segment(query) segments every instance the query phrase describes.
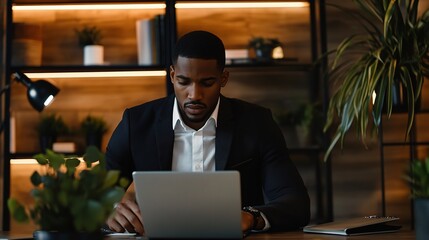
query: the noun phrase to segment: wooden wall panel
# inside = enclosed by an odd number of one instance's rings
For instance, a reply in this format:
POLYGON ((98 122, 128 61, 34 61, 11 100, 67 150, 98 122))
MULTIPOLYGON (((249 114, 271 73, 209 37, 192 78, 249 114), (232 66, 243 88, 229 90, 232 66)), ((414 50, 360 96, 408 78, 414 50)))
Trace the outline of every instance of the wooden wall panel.
POLYGON ((163 14, 164 10, 116 10, 112 11, 92 10, 80 11, 15 11, 14 16, 14 22, 26 22, 34 24, 40 24, 42 27, 43 47, 42 54, 42 65, 81 65, 83 60, 82 50, 78 44, 78 39, 75 32, 76 29, 80 29, 84 26, 95 26, 99 28, 103 37, 101 43, 104 47, 106 64, 117 64, 121 65, 130 64, 137 64, 137 53, 136 32, 135 28, 137 19, 142 19, 151 18, 157 14, 163 14))
POLYGON ((271 38, 276 38, 282 43, 286 57, 297 58, 301 62, 310 62, 311 56, 310 39, 310 17, 308 8, 281 8, 277 9, 241 9, 238 11, 235 9, 177 9, 178 27, 178 34, 180 36, 187 32, 194 30, 207 30, 216 34, 223 39, 226 48, 235 49, 246 49, 250 39, 254 36, 261 36, 271 38))
MULTIPOLYGON (((77 79, 63 79, 49 80, 56 84, 61 90, 52 104, 41 113, 39 113, 32 109, 27 100, 26 92, 24 86, 15 82, 12 87, 11 111, 15 121, 16 127, 15 131, 16 135, 14 139, 16 147, 16 152, 34 152, 39 151, 38 139, 36 128, 38 122, 41 114, 52 113, 56 113, 61 116, 70 127, 76 130, 78 129, 80 121, 89 114, 103 117, 107 122, 109 126, 109 132, 104 136, 103 143, 104 147, 110 136, 120 119, 125 108, 137 105, 166 95, 165 77, 143 78, 136 78, 123 79, 115 78, 91 79, 87 78, 77 79)), ((63 136, 58 140, 63 141, 75 141, 82 149, 83 145, 83 136, 77 132, 68 136, 63 136)))

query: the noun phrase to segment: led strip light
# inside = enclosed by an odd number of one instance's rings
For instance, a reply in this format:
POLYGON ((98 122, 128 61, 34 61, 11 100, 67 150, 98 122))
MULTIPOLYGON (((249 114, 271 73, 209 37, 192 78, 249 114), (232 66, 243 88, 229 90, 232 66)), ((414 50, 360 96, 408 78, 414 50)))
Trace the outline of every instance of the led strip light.
MULTIPOLYGON (((162 3, 146 3, 138 4, 126 3, 121 4, 67 4, 59 5, 61 4, 53 5, 13 5, 13 11, 29 11, 64 10, 121 10, 144 9, 165 9, 166 5, 162 3)), ((308 7, 310 3, 306 2, 221 2, 184 2, 182 3, 176 3, 175 6, 178 9, 195 9, 202 8, 206 9, 215 8, 295 8, 308 7)))

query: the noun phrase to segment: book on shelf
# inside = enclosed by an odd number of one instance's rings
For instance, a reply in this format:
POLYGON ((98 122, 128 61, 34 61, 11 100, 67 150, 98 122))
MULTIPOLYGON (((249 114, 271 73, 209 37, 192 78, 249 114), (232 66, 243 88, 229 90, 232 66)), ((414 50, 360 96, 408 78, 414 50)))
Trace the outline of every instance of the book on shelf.
POLYGON ((165 35, 165 15, 156 15, 152 18, 149 18, 137 20, 136 25, 137 40, 138 60, 138 65, 157 65, 165 63, 165 48, 166 44, 165 35))

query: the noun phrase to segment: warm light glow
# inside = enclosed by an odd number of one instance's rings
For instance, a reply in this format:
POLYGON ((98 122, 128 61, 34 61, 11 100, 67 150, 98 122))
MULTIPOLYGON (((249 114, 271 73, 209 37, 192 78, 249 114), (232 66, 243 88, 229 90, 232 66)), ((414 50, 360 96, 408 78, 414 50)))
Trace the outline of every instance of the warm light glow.
POLYGON ((12 9, 15 11, 33 11, 54 10, 121 10, 154 9, 165 9, 166 5, 161 3, 143 3, 139 4, 123 3, 116 4, 79 4, 47 5, 13 5, 12 9))
POLYGON ((179 9, 208 8, 297 8, 306 7, 310 6, 308 2, 221 2, 223 3, 217 2, 218 3, 212 2, 184 2, 182 3, 176 3, 175 6, 178 10, 179 9))
MULTIPOLYGON (((37 164, 38 166, 38 163, 36 159, 30 159, 32 158, 26 159, 22 158, 24 159, 10 159, 10 164, 13 165, 35 165, 37 164)), ((78 159, 82 162, 84 162, 83 158, 81 157, 76 158, 78 159)))
POLYGON ((35 73, 24 73, 30 78, 40 79, 45 78, 91 78, 122 77, 166 77, 166 71, 103 71, 105 72, 99 71, 101 72, 57 72, 35 73))
MULTIPOLYGON (((13 11, 35 11, 58 10, 115 10, 160 9, 165 9, 166 5, 162 3, 142 3, 138 4, 132 3, 118 3, 114 4, 69 4, 23 5, 13 5, 13 11)), ((179 9, 212 8, 294 8, 309 7, 309 2, 183 2, 181 3, 176 3, 175 7, 179 9)))
POLYGON ((34 159, 11 159, 10 162, 11 165, 27 165, 38 164, 38 162, 34 159))

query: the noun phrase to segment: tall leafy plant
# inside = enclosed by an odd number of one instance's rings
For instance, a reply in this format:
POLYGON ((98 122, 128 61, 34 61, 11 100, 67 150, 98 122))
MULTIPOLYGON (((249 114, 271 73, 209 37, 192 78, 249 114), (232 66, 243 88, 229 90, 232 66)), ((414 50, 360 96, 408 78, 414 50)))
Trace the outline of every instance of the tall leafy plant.
POLYGON ((354 0, 360 11, 354 12, 343 8, 365 28, 365 34, 353 35, 343 40, 333 52, 335 56, 330 67, 329 77, 333 82, 336 88, 330 101, 328 109, 325 131, 335 125, 336 129, 326 155, 327 157, 338 142, 342 143, 345 136, 353 124, 356 128, 358 135, 365 145, 367 128, 372 118, 376 130, 380 124, 383 112, 390 118, 393 107, 393 93, 398 84, 404 89, 405 101, 408 108, 408 121, 406 135, 407 137, 413 124, 417 100, 421 93, 424 77, 429 75, 429 8, 419 18, 418 14, 419 0, 354 0))

